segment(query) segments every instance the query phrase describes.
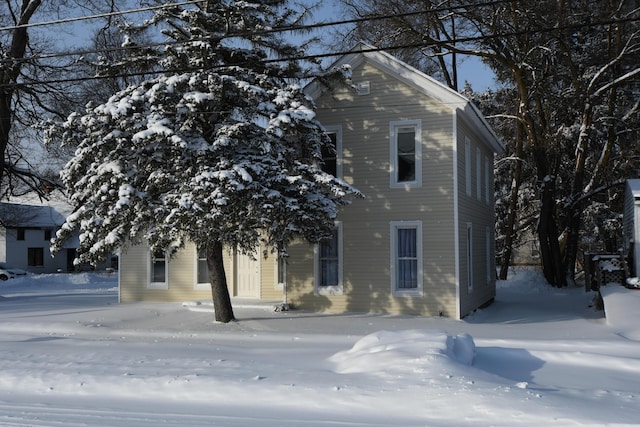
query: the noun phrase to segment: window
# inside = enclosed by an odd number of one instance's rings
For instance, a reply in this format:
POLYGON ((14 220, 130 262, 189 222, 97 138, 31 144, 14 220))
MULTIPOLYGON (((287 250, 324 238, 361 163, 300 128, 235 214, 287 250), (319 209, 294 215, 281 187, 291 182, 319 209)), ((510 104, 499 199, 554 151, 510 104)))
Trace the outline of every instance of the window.
POLYGON ((342 150, 342 132, 340 126, 326 126, 327 134, 331 141, 331 146, 322 146, 321 153, 323 161, 322 170, 336 177, 341 178, 342 176, 341 154, 342 150))
POLYGON ((23 228, 18 228, 17 231, 16 239, 20 241, 26 240, 25 239, 25 229, 23 228))
POLYGON ((283 290, 286 285, 286 270, 287 264, 285 256, 279 254, 276 261, 275 284, 275 289, 283 290))
POLYGON ((157 251, 152 253, 151 253, 149 266, 150 270, 149 287, 152 288, 157 288, 164 289, 168 288, 167 279, 167 262, 165 253, 161 251, 157 251))
POLYGON ((488 206, 490 203, 492 190, 491 185, 491 164, 490 160, 487 156, 485 159, 485 202, 488 206))
POLYGON ((467 234, 466 238, 467 242, 466 248, 467 268, 467 273, 468 291, 471 292, 473 291, 473 232, 471 223, 467 223, 467 234))
POLYGON ((476 192, 477 200, 482 200, 482 159, 480 149, 478 146, 476 149, 476 192))
POLYGON ((28 267, 44 267, 44 248, 28 248, 28 267))
POLYGON ((465 187, 467 196, 471 196, 471 142, 469 138, 465 136, 465 187))
POLYGON ((44 240, 48 241, 51 240, 52 232, 52 230, 50 229, 45 229, 44 232, 44 240))
POLYGON ((206 250, 202 248, 198 248, 196 255, 196 280, 195 289, 207 289, 209 284, 210 284, 208 267, 207 263, 207 259, 206 250))
POLYGON ((343 290, 342 277, 342 228, 339 222, 332 231, 331 236, 317 244, 315 250, 315 259, 316 271, 315 275, 316 289, 319 294, 342 294, 343 290))
POLYGON ((395 295, 421 295, 422 291, 422 227, 420 221, 395 221, 391 223, 391 270, 392 290, 395 295))
POLYGON ((413 121, 391 122, 390 127, 390 136, 391 146, 390 153, 391 157, 390 161, 391 167, 391 187, 417 187, 421 186, 421 170, 422 166, 421 159, 422 155, 421 150, 421 122, 418 120, 413 121))

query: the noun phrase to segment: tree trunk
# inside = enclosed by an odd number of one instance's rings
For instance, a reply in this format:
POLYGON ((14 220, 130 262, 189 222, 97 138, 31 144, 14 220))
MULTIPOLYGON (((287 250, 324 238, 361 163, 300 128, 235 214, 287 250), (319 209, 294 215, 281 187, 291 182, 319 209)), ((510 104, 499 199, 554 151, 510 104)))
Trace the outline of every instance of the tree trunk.
POLYGON ((516 147, 515 154, 516 158, 510 191, 506 225, 503 231, 505 238, 504 244, 502 252, 501 265, 499 275, 500 280, 507 280, 508 271, 511 261, 514 237, 516 232, 515 227, 518 211, 518 196, 522 178, 523 144, 523 131, 522 126, 518 121, 516 131, 516 147))
MULTIPOLYGON (((13 116, 12 103, 15 90, 15 85, 21 70, 26 49, 28 38, 27 27, 24 26, 13 30, 10 50, 7 53, 0 68, 0 83, 3 87, 0 91, 0 185, 5 172, 5 153, 8 145, 13 116)), ((23 0, 20 15, 17 25, 26 25, 40 5, 41 0, 23 0)))
POLYGON ((566 286, 566 278, 563 272, 563 266, 561 252, 558 237, 558 233, 555 216, 555 177, 548 176, 543 181, 540 213, 540 217, 538 225, 538 235, 544 276, 548 283, 557 287, 562 287, 566 286))
POLYGON ((225 323, 235 320, 230 297, 227 285, 226 277, 223 260, 223 248, 221 243, 215 241, 207 250, 207 264, 212 292, 212 296, 215 314, 215 321, 225 323))

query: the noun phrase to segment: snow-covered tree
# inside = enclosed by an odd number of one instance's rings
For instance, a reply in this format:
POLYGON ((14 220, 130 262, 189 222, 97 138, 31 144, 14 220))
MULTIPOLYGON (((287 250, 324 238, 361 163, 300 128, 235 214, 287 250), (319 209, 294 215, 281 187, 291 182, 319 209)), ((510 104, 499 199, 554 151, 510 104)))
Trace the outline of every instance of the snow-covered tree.
POLYGON ((314 105, 295 81, 302 76, 299 63, 294 58, 300 51, 269 30, 289 24, 295 16, 282 0, 253 2, 211 0, 191 5, 172 5, 161 10, 146 24, 159 26, 168 40, 165 45, 148 53, 150 59, 154 54, 163 70, 162 74, 113 95, 104 105, 88 106, 83 113, 70 115, 65 123, 50 127, 49 136, 79 147, 61 174, 75 208, 55 238, 52 249, 57 250, 75 230, 80 230, 79 262, 94 262, 129 244, 147 242, 153 251, 173 252, 190 242, 206 252, 216 319, 224 323, 234 319, 223 266, 223 246, 250 253, 260 244, 283 253, 289 242, 300 237, 314 243, 329 235, 338 211, 357 190, 321 170, 321 148, 330 141, 315 116, 314 105))

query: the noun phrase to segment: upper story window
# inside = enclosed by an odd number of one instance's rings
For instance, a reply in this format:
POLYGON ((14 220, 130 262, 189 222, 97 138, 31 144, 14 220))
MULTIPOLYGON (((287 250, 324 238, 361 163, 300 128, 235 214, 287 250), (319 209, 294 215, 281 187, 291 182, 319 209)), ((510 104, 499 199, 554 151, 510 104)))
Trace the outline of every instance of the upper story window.
POLYGON ((23 228, 17 228, 17 232, 16 237, 17 240, 25 240, 25 229, 23 228))
POLYGON ((482 200, 482 158, 480 148, 476 146, 476 192, 477 200, 480 201, 482 200))
POLYGON ((422 183, 422 167, 421 120, 413 120, 411 121, 395 121, 390 123, 390 143, 391 187, 419 187, 422 183))
POLYGON ((485 160, 485 202, 488 206, 490 204, 492 189, 491 184, 491 169, 492 165, 488 157, 486 157, 485 160))
POLYGON ((465 136, 465 165, 464 163, 465 171, 465 187, 466 195, 471 197, 471 182, 472 178, 471 177, 471 142, 469 138, 465 136))
POLYGON ((342 131, 340 126, 326 126, 327 134, 331 141, 331 146, 322 146, 321 153, 323 161, 322 170, 327 173, 339 178, 342 178, 342 163, 341 159, 342 147, 342 131))
POLYGON ((44 229, 44 240, 48 241, 51 240, 52 234, 52 230, 50 229, 44 229))

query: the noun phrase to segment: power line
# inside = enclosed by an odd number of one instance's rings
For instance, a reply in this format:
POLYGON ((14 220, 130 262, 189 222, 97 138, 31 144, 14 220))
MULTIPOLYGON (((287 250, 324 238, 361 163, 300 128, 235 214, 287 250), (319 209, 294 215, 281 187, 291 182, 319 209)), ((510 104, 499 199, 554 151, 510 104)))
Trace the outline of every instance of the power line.
POLYGON ((0 32, 28 28, 53 25, 63 24, 82 21, 86 21, 96 19, 107 18, 129 14, 158 10, 170 7, 181 6, 201 3, 206 0, 188 0, 181 3, 174 3, 131 9, 120 11, 114 11, 98 14, 85 16, 66 18, 55 20, 24 24, 4 27, 0 27, 0 32))
MULTIPOLYGON (((411 16, 429 13, 433 13, 491 6, 502 4, 514 3, 522 0, 491 0, 480 3, 476 3, 469 5, 440 6, 426 10, 388 14, 371 15, 364 17, 338 21, 321 22, 304 25, 290 25, 261 30, 260 33, 283 32, 320 28, 328 26, 336 26, 356 23, 360 22, 411 16)), ((63 24, 81 21, 105 18, 156 10, 172 7, 196 4, 205 2, 207 0, 187 0, 180 3, 171 3, 155 6, 151 6, 120 11, 113 11, 99 14, 76 17, 18 25, 4 27, 0 27, 0 32, 18 29, 43 26, 63 24)))
MULTIPOLYGON (((241 37, 247 35, 256 35, 313 30, 320 28, 338 26, 403 17, 437 13, 442 12, 451 12, 455 10, 492 6, 517 2, 521 0, 493 0, 466 6, 441 6, 427 10, 400 13, 372 15, 364 17, 338 21, 320 22, 302 25, 289 25, 257 30, 226 34, 227 38, 241 37)), ((30 26, 48 25, 111 16, 115 14, 119 15, 163 8, 171 6, 200 3, 206 0, 192 0, 188 2, 122 11, 84 17, 70 18, 66 20, 53 21, 0 28, 0 31, 8 30, 30 26)), ((50 59, 120 51, 130 49, 126 47, 114 47, 103 49, 90 49, 34 55, 10 60, 24 62, 36 59, 50 59)), ((186 43, 182 41, 163 41, 165 42, 150 43, 135 46, 135 48, 148 48, 186 43)))
MULTIPOLYGON (((570 24, 560 27, 556 26, 531 30, 525 30, 478 36, 459 38, 451 40, 436 41, 413 43, 381 47, 374 47, 363 49, 358 52, 369 52, 390 51, 400 49, 422 48, 442 46, 459 43, 465 43, 519 36, 529 34, 547 33, 572 29, 598 27, 616 24, 640 21, 640 17, 636 18, 629 17, 625 19, 616 19, 594 22, 570 24)), ((24 87, 40 85, 47 85, 69 83, 74 83, 93 80, 100 80, 114 78, 121 78, 172 73, 179 73, 199 70, 203 68, 188 67, 190 68, 172 69, 135 72, 130 72, 113 75, 96 76, 43 80, 29 82, 0 84, 0 88, 9 87, 24 87)), ((265 59, 261 63, 272 63, 292 61, 301 61, 340 56, 353 53, 352 49, 339 51, 289 57, 265 59)), ((222 69, 227 65, 219 65, 208 69, 222 69)), ((181 43, 187 43, 200 40, 189 40, 181 43)), ((165 45, 168 43, 160 43, 157 45, 165 45)))
MULTIPOLYGON (((282 32, 300 31, 330 26, 335 26, 387 19, 406 16, 410 16, 457 10, 463 8, 493 6, 500 4, 513 3, 520 0, 495 0, 482 3, 478 3, 468 6, 439 7, 434 9, 394 14, 376 15, 353 19, 337 21, 322 22, 305 25, 282 26, 257 31, 230 33, 225 36, 228 38, 282 32)), ((21 58, 0 60, 0 63, 4 61, 13 61, 26 62, 39 59, 48 59, 68 57, 80 57, 87 55, 130 50, 133 48, 119 46, 110 48, 79 50, 46 54, 33 55, 21 58)), ((534 30, 524 30, 520 32, 516 32, 455 39, 448 42, 455 43, 477 41, 493 37, 496 38, 527 34, 532 34, 536 32, 544 32, 548 29, 538 29, 534 30)), ((608 25, 615 23, 634 22, 638 18, 628 18, 602 22, 566 25, 562 27, 552 27, 547 30, 552 31, 585 27, 608 25)), ((190 40, 186 41, 166 41, 133 46, 136 49, 140 49, 171 45, 177 45, 199 40, 190 40)), ((308 55, 297 58, 301 60, 314 59, 341 55, 345 52, 308 55)), ((139 11, 165 8, 171 5, 164 5, 116 12, 118 14, 134 13, 139 11)), ((426 47, 423 43, 389 47, 384 49, 418 48, 426 47)), ((205 0, 192 0, 181 3, 177 3, 172 5, 182 5, 199 3, 205 0)), ((50 21, 46 23, 39 23, 33 25, 43 25, 65 21, 50 21)), ((110 14, 93 15, 87 18, 106 16, 110 14)), ((10 28, 18 28, 16 27, 0 28, 0 31, 10 28)), ((435 45, 442 45, 447 43, 442 42, 435 45)), ((72 18, 76 19, 87 19, 85 18, 72 18)), ((273 60, 277 62, 281 60, 273 60)))

